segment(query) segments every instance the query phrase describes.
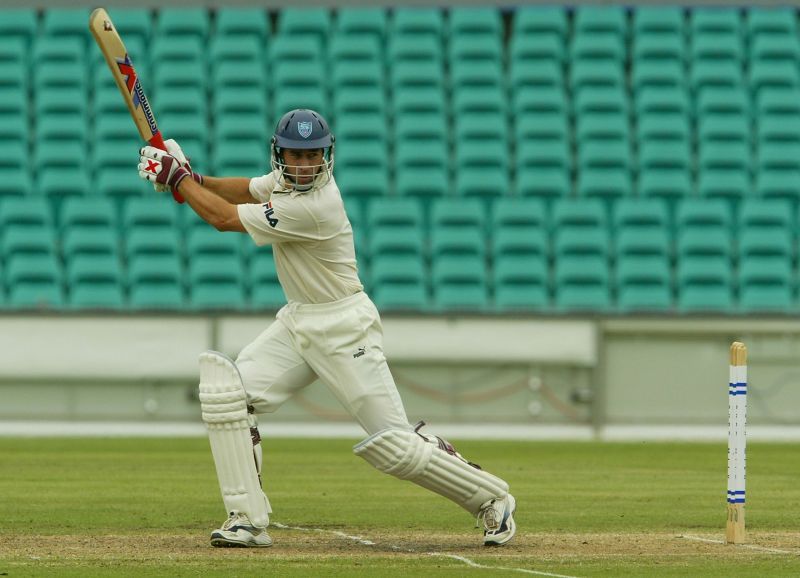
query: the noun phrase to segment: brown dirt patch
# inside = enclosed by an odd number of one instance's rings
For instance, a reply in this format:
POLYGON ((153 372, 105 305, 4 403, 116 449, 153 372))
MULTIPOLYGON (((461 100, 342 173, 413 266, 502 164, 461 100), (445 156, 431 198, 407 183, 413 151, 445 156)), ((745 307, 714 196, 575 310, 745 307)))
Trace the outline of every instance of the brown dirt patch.
MULTIPOLYGON (((0 535, 0 560, 130 560, 147 561, 231 557, 244 558, 263 556, 267 550, 270 557, 299 558, 417 556, 433 552, 508 561, 530 559, 541 561, 595 560, 615 558, 682 557, 729 558, 733 556, 753 557, 782 555, 748 548, 685 539, 676 534, 547 534, 519 533, 511 543, 501 548, 486 548, 482 546, 479 533, 439 534, 423 537, 417 532, 372 532, 360 536, 376 544, 367 545, 324 531, 305 531, 273 528, 269 531, 276 543, 272 548, 261 550, 211 548, 205 533, 178 534, 70 535, 0 535)), ((790 551, 786 556, 800 556, 800 533, 762 533, 750 532, 748 544, 790 551)), ((714 535, 704 534, 698 536, 714 540, 722 540, 722 532, 714 535)), ((351 535, 360 535, 343 527, 342 532, 351 535)))

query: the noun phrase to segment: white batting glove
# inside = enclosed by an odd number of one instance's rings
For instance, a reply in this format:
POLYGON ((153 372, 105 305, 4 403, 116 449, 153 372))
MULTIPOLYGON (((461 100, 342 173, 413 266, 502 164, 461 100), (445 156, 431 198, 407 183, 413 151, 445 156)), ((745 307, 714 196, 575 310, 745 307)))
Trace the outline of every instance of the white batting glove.
MULTIPOLYGON (((169 154, 177 159, 181 166, 192 172, 192 176, 195 181, 202 184, 203 180, 202 175, 193 171, 190 165, 189 159, 182 150, 179 144, 173 139, 166 139, 164 143, 169 154)), ((170 191, 168 186, 157 183, 153 184, 155 191, 160 193, 170 191)))
POLYGON ((139 176, 147 181, 164 186, 166 190, 176 191, 179 184, 184 178, 193 176, 191 170, 181 165, 175 157, 166 152, 151 146, 146 146, 140 149, 140 162, 138 166, 139 176))

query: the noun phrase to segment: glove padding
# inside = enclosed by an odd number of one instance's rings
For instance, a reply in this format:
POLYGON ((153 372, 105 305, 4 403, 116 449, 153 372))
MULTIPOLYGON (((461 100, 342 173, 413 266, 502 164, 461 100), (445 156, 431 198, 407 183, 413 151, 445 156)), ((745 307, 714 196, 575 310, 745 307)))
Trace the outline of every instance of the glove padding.
POLYGON ((140 162, 138 166, 139 176, 144 179, 152 183, 159 184, 169 188, 174 192, 180 183, 184 178, 192 176, 192 171, 181 165, 178 159, 166 152, 151 146, 144 146, 140 151, 140 162))
MULTIPOLYGON (((167 139, 164 143, 169 154, 177 159, 181 166, 192 172, 191 173, 193 179, 201 185, 203 182, 203 178, 201 174, 194 172, 190 165, 190 159, 185 155, 180 146, 174 139, 167 139)), ((155 191, 160 193, 169 191, 170 187, 157 183, 153 184, 155 191)))

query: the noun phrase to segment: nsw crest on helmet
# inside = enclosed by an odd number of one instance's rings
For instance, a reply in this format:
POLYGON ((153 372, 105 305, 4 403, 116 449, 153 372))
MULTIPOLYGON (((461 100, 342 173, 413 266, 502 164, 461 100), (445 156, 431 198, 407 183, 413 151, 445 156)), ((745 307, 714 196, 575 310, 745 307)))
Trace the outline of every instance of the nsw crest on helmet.
POLYGON ((302 138, 307 138, 311 135, 312 131, 312 123, 307 121, 305 122, 298 122, 298 132, 302 138))

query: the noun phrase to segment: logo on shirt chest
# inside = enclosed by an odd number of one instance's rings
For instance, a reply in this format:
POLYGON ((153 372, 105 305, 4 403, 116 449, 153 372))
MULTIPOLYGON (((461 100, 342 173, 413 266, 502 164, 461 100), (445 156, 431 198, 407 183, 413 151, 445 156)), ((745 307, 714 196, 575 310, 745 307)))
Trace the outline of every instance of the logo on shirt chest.
POLYGON ((271 227, 275 228, 278 223, 278 219, 274 215, 274 210, 270 202, 268 202, 263 204, 266 219, 271 227))

